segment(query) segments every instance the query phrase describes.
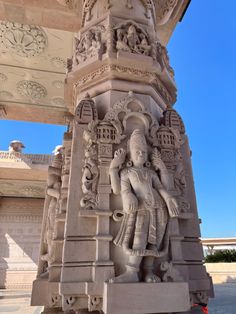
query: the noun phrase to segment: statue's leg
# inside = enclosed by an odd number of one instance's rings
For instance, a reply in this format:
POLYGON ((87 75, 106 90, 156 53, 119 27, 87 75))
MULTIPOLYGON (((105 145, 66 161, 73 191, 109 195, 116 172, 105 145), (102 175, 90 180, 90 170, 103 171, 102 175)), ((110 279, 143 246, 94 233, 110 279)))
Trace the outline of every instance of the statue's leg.
MULTIPOLYGON (((164 240, 167 224, 167 215, 166 211, 162 210, 158 210, 157 213, 156 219, 158 220, 156 221, 157 227, 157 241, 156 245, 152 244, 148 244, 148 249, 153 250, 157 250, 160 252, 162 248, 163 244, 163 238, 164 240)), ((154 265, 155 257, 151 256, 147 256, 146 258, 145 256, 143 263, 144 277, 144 281, 147 282, 159 282, 161 281, 159 277, 154 273, 154 265)))
POLYGON ((117 277, 111 279, 110 282, 139 282, 139 276, 138 274, 140 270, 140 265, 143 258, 142 256, 138 255, 138 251, 141 250, 145 249, 147 245, 148 230, 149 220, 149 216, 147 211, 145 210, 144 210, 137 213, 137 218, 136 220, 134 236, 133 245, 132 249, 135 250, 137 255, 130 255, 126 267, 126 272, 117 277))

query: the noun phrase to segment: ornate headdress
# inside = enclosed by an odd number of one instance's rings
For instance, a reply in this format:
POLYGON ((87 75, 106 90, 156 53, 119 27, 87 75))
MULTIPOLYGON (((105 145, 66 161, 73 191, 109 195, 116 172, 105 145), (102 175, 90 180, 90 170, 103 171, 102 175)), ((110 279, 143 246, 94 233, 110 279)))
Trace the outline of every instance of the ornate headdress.
POLYGON ((138 129, 135 129, 132 133, 130 137, 129 146, 130 149, 133 145, 138 145, 138 146, 147 148, 147 144, 146 139, 144 135, 142 130, 138 129))

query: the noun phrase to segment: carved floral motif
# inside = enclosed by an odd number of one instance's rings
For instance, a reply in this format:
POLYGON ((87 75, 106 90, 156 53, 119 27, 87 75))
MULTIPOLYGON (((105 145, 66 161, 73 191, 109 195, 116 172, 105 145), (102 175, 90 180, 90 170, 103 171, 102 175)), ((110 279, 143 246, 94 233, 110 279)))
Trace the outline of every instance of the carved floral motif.
POLYGON ((32 57, 41 54, 45 49, 47 45, 47 38, 45 33, 40 27, 31 25, 26 25, 14 22, 8 22, 2 21, 0 24, 0 42, 1 46, 5 48, 7 51, 12 52, 20 56, 25 57, 32 57))
POLYGON ((23 95, 21 96, 26 96, 32 99, 37 100, 44 98, 47 96, 47 91, 45 87, 37 82, 33 81, 30 81, 24 80, 17 83, 17 90, 18 94, 23 95))

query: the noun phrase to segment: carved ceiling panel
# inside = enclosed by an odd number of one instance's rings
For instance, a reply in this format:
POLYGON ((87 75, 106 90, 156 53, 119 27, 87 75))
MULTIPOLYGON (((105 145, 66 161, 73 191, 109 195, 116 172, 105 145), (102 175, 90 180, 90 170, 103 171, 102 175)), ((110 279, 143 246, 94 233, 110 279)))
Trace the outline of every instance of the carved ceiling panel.
POLYGON ((27 25, 5 21, 0 21, 0 53, 1 57, 0 66, 0 104, 5 105, 18 104, 22 105, 36 104, 42 106, 58 107, 65 108, 64 97, 64 81, 66 72, 67 58, 71 57, 72 53, 72 43, 73 33, 65 31, 44 28, 37 26, 27 25))

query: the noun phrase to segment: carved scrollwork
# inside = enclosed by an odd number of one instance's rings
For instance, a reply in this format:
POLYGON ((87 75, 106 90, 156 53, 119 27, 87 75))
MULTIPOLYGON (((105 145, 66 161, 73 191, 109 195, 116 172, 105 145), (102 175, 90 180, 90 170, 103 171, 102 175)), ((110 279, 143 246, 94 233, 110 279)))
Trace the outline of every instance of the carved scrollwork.
POLYGON ((140 26, 134 22, 132 21, 128 21, 128 22, 120 24, 115 27, 114 28, 115 33, 116 49, 118 51, 122 51, 149 56, 151 55, 151 47, 148 36, 147 32, 140 26))

